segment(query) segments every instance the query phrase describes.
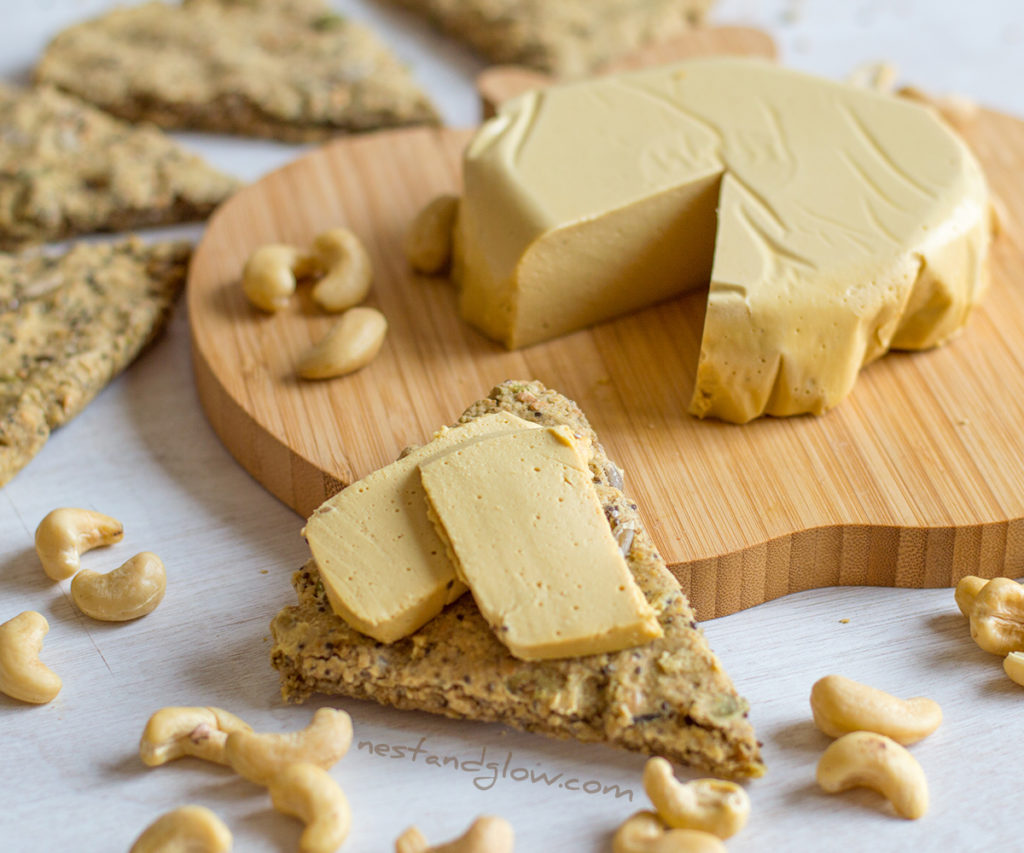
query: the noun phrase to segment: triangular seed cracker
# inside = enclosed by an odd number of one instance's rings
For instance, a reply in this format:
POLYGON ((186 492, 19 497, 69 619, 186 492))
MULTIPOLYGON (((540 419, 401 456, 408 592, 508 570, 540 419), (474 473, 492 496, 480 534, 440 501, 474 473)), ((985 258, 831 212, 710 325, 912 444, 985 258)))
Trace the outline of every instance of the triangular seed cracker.
POLYGON ((36 79, 74 93, 128 120, 147 120, 166 128, 191 128, 301 142, 322 140, 338 133, 438 121, 435 110, 407 70, 369 30, 333 12, 320 0, 187 0, 183 5, 155 2, 117 9, 63 31, 50 43, 36 69, 36 79))
POLYGON ((206 164, 198 155, 190 153, 153 126, 135 127, 74 98, 47 87, 19 90, 0 86, 0 249, 12 249, 31 243, 51 241, 89 232, 128 230, 144 226, 203 219, 240 184, 206 164))
POLYGON ((118 373, 126 367, 163 326, 184 283, 191 247, 181 242, 146 245, 133 239, 114 244, 80 244, 62 256, 50 257, 35 251, 14 255, 0 254, 0 487, 13 477, 42 447, 52 429, 71 419, 118 373))
POLYGON ((461 422, 501 409, 544 425, 564 424, 595 442, 591 471, 609 522, 641 589, 658 614, 665 636, 648 644, 620 652, 569 659, 527 662, 515 659, 495 637, 469 595, 464 595, 409 638, 385 646, 351 629, 332 611, 312 560, 294 576, 300 604, 283 609, 273 621, 272 663, 280 672, 284 698, 300 702, 314 692, 344 695, 461 718, 501 722, 521 729, 592 742, 604 742, 664 757, 729 776, 760 776, 763 772, 759 748, 747 716, 747 702, 740 698, 697 627, 691 607, 646 534, 634 504, 620 491, 622 473, 606 456, 582 412, 567 398, 534 382, 506 382, 468 410, 461 422))
POLYGON ((409 9, 428 19, 439 28, 471 46, 493 62, 518 64, 562 76, 578 76, 593 72, 600 66, 644 45, 672 38, 702 20, 712 0, 570 0, 386 0, 392 4, 409 9))

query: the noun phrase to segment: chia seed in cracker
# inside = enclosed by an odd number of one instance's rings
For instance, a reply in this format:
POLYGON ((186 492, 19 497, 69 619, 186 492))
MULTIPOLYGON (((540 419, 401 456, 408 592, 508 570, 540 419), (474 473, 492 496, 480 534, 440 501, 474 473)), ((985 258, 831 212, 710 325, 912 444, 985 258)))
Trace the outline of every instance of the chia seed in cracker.
POLYGON ((166 128, 190 128, 300 142, 319 141, 340 133, 438 121, 435 110, 406 69, 368 29, 337 14, 319 0, 187 0, 182 5, 156 2, 121 8, 63 31, 51 42, 36 69, 36 79, 74 93, 119 116, 134 121, 147 120, 166 128))

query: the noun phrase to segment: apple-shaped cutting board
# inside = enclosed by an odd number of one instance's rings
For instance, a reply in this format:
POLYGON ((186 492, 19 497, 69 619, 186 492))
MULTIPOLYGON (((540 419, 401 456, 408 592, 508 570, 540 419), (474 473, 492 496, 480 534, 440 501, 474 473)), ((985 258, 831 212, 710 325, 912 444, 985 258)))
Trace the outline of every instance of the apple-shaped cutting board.
MULTIPOLYGON (((406 445, 422 442, 504 379, 538 379, 580 403, 611 456, 626 471, 626 491, 636 500, 652 537, 703 619, 724 615, 794 591, 831 585, 945 586, 966 574, 1024 576, 1024 226, 1024 123, 984 110, 962 131, 979 156, 1008 215, 991 257, 992 287, 961 337, 931 352, 889 355, 862 371, 852 395, 826 416, 758 420, 741 427, 687 415, 707 294, 698 292, 548 343, 509 353, 459 320, 453 288, 444 279, 415 276, 408 270, 400 248, 404 232, 416 212, 434 196, 460 187, 460 154, 471 132, 451 129, 411 129, 343 139, 316 150, 238 193, 214 215, 192 262, 188 293, 196 378, 202 405, 221 440, 258 481, 304 517, 344 485, 393 460, 406 445), (287 309, 271 317, 249 306, 240 289, 240 271, 251 250, 267 242, 309 243, 316 232, 347 225, 366 243, 377 274, 368 303, 383 311, 391 323, 388 339, 378 358, 357 374, 318 383, 295 379, 296 361, 338 318, 318 313, 303 290, 287 309)), ((745 30, 706 30, 674 44, 676 57, 711 52, 770 53, 764 36, 745 30)))

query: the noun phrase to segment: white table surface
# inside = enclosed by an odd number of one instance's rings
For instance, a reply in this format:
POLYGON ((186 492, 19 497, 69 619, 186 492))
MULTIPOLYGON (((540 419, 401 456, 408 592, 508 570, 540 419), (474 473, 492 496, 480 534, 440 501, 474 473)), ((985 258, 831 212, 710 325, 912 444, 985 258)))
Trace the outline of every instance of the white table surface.
MULTIPOLYGON (((166 336, 70 424, 57 431, 37 458, 0 492, 0 621, 34 608, 51 622, 42 657, 64 680, 63 690, 49 706, 25 706, 0 695, 0 851, 124 851, 156 815, 187 802, 206 804, 227 820, 240 851, 294 851, 301 825, 274 812, 265 793, 224 769, 189 759, 153 770, 141 766, 136 744, 149 713, 165 704, 216 705, 235 711, 259 730, 284 731, 303 727, 319 703, 285 707, 269 660, 269 619, 293 599, 289 576, 307 557, 298 516, 271 497, 234 462, 203 418, 192 383, 187 316, 179 306, 166 336), (169 574, 167 597, 154 613, 132 624, 100 624, 80 615, 69 601, 68 582, 53 584, 44 577, 33 551, 33 529, 56 506, 84 506, 115 515, 126 527, 124 543, 84 555, 83 566, 107 571, 142 549, 161 554, 169 574)), ((1004 678, 999 659, 976 648, 948 590, 908 591, 846 588, 798 594, 703 626, 741 693, 748 696, 770 774, 749 785, 754 810, 747 828, 728 843, 730 851, 1024 850, 1020 763, 1024 734, 1024 690, 1004 678), (807 698, 813 680, 834 670, 903 695, 928 695, 943 705, 946 723, 913 750, 931 781, 932 808, 920 822, 901 821, 870 791, 827 797, 814 785, 814 764, 829 741, 811 726, 807 698)), ((388 850, 401 830, 415 821, 433 841, 454 836, 479 813, 499 813, 514 823, 520 851, 606 851, 613 828, 646 803, 640 783, 642 756, 518 733, 500 726, 456 722, 355 701, 337 702, 353 716, 357 745, 332 772, 351 799, 355 824, 345 850, 388 850), (421 746, 414 760, 382 757, 367 748, 378 744, 421 746), (457 758, 443 767, 432 756, 457 758)), ((883 59, 898 63, 908 80, 934 91, 956 91, 1024 116, 1024 10, 1018 0, 721 1, 712 20, 759 25, 775 35, 787 63, 839 77, 861 62, 883 59)), ((403 16, 355 0, 335 1, 339 9, 374 22, 417 73, 455 125, 477 120, 471 80, 481 63, 403 16)), ((40 48, 60 27, 110 5, 98 0, 0 0, 0 79, 23 81, 40 48)), ((181 137, 225 169, 251 180, 298 155, 301 147, 196 135, 181 137)), ((194 226, 168 232, 199 236, 194 226)))

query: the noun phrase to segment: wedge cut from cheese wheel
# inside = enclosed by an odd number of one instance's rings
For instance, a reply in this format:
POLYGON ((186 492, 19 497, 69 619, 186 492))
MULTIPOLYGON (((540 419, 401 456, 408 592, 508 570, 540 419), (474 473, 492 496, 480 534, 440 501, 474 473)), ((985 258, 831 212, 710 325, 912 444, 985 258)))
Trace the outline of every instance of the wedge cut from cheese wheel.
POLYGON ((707 59, 533 91, 502 106, 467 147, 454 268, 463 318, 512 349, 537 343, 711 283, 690 412, 741 423, 763 414, 822 413, 848 394, 861 367, 892 348, 921 349, 944 343, 960 329, 985 286, 989 236, 988 192, 980 166, 961 139, 929 110, 901 99, 750 60, 707 59))
POLYGON ((465 586, 459 582, 446 549, 429 518, 418 466, 459 446, 487 436, 522 430, 540 430, 538 426, 509 413, 492 413, 461 426, 440 430, 433 440, 349 486, 317 508, 303 529, 333 611, 356 630, 384 643, 391 643, 414 632, 465 592, 465 586))
POLYGON ((644 644, 663 635, 655 612, 636 583, 605 516, 588 467, 565 425, 543 429, 490 435, 420 463, 421 478, 433 520, 451 550, 459 579, 469 588, 483 616, 512 655, 524 661, 574 657, 618 651, 644 644))

